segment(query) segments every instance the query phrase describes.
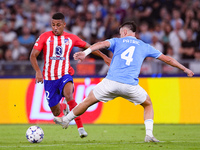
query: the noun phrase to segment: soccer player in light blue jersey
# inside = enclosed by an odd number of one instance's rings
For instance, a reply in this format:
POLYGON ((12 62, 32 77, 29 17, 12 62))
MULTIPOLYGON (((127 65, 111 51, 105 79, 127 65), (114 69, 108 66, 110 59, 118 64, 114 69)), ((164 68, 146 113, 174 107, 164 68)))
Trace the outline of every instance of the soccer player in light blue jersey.
POLYGON ((101 42, 96 43, 83 52, 78 52, 74 54, 74 59, 81 61, 89 54, 93 51, 104 48, 106 48, 112 52, 113 56, 109 70, 106 77, 98 84, 96 86, 83 101, 72 110, 67 116, 61 117, 55 117, 54 120, 57 124, 60 124, 64 128, 68 128, 69 122, 86 111, 88 107, 100 101, 107 102, 119 96, 124 98, 135 104, 135 105, 140 104, 144 109, 144 120, 146 131, 145 142, 160 142, 153 135, 153 121, 154 113, 152 103, 150 98, 147 93, 138 83, 138 78, 143 61, 147 57, 152 57, 160 60, 172 66, 180 69, 186 73, 191 78, 194 74, 192 71, 182 65, 174 59, 170 57, 163 54, 148 44, 146 44, 140 40, 135 37, 136 26, 134 22, 126 22, 120 26, 120 38, 114 38, 101 42))

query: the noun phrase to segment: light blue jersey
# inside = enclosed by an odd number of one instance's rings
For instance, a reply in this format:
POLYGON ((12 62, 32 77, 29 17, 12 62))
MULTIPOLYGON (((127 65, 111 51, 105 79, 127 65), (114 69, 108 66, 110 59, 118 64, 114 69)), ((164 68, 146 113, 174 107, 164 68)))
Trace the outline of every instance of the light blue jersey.
POLYGON ((162 53, 151 46, 136 38, 131 36, 127 36, 129 37, 119 38, 113 38, 108 40, 106 40, 110 42, 110 46, 108 49, 113 52, 113 58, 108 72, 106 78, 112 80, 123 83, 127 84, 136 85, 138 84, 138 78, 142 64, 145 58, 148 57, 158 58, 162 53))

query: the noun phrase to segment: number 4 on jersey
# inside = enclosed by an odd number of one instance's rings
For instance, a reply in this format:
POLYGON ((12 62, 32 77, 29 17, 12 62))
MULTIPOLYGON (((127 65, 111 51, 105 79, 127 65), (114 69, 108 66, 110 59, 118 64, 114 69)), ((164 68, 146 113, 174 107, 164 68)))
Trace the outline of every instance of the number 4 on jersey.
POLYGON ((121 58, 126 60, 126 65, 128 65, 128 67, 133 60, 133 58, 132 58, 135 48, 135 46, 132 46, 130 47, 121 54, 121 58))

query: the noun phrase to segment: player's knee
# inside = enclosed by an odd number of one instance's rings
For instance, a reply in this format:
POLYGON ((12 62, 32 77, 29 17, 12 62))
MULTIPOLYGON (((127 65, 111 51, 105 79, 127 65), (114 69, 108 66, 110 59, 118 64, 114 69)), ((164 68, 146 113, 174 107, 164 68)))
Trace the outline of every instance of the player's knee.
POLYGON ((148 105, 152 105, 152 102, 150 98, 148 96, 147 101, 148 105))
POLYGON ((73 96, 71 94, 67 94, 66 93, 65 98, 67 102, 73 99, 73 96))
POLYGON ((146 100, 140 105, 145 106, 152 106, 152 104, 151 100, 149 96, 147 96, 146 100))

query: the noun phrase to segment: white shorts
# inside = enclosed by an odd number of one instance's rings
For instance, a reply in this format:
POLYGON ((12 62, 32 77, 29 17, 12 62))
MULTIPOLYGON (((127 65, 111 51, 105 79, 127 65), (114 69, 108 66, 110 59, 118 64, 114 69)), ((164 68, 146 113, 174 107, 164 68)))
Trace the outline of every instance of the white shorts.
POLYGON ((122 83, 114 81, 104 78, 101 82, 97 84, 93 90, 94 96, 95 96, 97 100, 105 102, 112 100, 117 97, 122 97, 128 100, 136 105, 139 104, 141 104, 146 100, 147 96, 147 92, 139 85, 135 85, 137 86, 122 83))

